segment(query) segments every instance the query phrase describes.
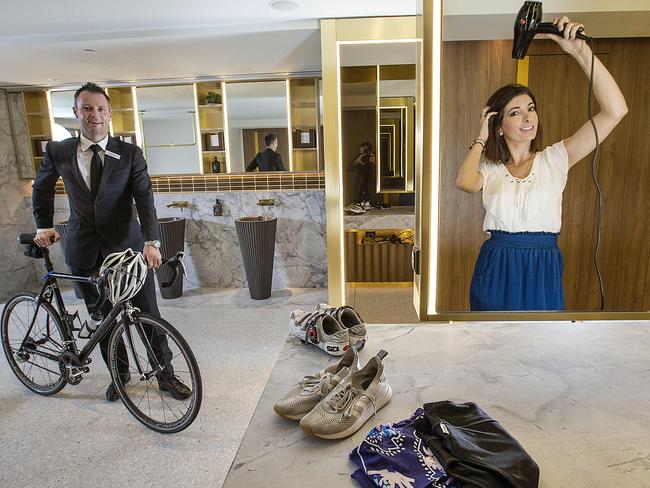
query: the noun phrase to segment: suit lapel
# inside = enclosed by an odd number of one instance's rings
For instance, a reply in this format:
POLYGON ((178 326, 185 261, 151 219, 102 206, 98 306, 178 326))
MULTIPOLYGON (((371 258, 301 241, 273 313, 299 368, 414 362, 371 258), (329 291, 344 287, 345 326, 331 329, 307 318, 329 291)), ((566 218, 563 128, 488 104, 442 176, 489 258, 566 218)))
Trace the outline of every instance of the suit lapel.
POLYGON ((71 167, 72 172, 81 188, 90 195, 90 190, 87 185, 81 174, 79 167, 78 156, 78 148, 80 141, 80 137, 76 137, 70 140, 71 141, 69 145, 66 149, 66 154, 65 161, 71 161, 72 169, 71 167))
POLYGON ((102 193, 115 167, 119 160, 109 155, 109 152, 114 154, 118 154, 119 146, 118 141, 114 138, 109 136, 104 157, 104 161, 101 178, 99 186, 97 193, 98 196, 102 193))

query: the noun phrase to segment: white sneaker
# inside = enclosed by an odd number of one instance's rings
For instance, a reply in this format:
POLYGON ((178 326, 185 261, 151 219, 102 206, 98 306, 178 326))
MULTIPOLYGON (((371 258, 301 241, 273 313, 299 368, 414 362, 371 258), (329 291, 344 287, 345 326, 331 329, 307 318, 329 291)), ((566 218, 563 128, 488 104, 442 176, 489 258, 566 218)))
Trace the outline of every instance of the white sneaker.
POLYGON ((307 433, 325 439, 339 439, 347 437, 359 430, 373 415, 389 402, 392 397, 392 390, 383 373, 382 359, 387 353, 383 350, 368 361, 364 368, 347 376, 318 404, 300 420, 300 428, 307 433))
POLYGON ((366 210, 361 204, 356 203, 352 203, 350 204, 344 208, 344 211, 349 214, 358 215, 363 214, 367 211, 366 210))
POLYGON ((320 312, 308 313, 300 310, 296 310, 291 313, 289 324, 289 331, 304 342, 315 345, 331 355, 336 356, 342 356, 349 348, 349 332, 332 316, 320 312))
POLYGON ((273 406, 274 411, 281 416, 293 420, 299 420, 310 411, 349 374, 359 370, 358 353, 355 348, 350 348, 339 362, 324 369, 313 375, 307 375, 273 406))
POLYGON ((372 207, 370 201, 365 201, 360 203, 361 207, 366 211, 371 209, 372 207))
POLYGON ((332 316, 337 319, 342 326, 348 329, 350 342, 349 343, 350 347, 356 347, 359 351, 364 347, 367 341, 367 333, 366 324, 361 318, 359 314, 353 308, 348 306, 334 307, 326 303, 321 303, 316 306, 315 311, 325 313, 332 316))

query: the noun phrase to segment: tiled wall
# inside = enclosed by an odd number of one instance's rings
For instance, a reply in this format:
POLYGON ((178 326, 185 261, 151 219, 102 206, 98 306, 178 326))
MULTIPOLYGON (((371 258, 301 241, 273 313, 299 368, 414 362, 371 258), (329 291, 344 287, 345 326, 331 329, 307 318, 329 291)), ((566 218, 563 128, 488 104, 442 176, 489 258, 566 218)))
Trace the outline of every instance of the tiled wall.
MULTIPOLYGON (((16 158, 16 152, 10 117, 7 94, 4 90, 0 90, 0 204, 1 209, 0 216, 0 249, 2 249, 2 259, 0 259, 0 302, 18 291, 34 287, 38 282, 37 267, 39 263, 22 255, 22 248, 16 243, 16 238, 21 232, 34 232, 34 224, 31 209, 31 180, 20 180, 16 158)), ((26 128, 17 127, 16 130, 25 132, 26 128)))
MULTIPOLYGON (((323 190, 304 190, 299 191, 231 192, 202 192, 163 194, 154 194, 159 217, 186 217, 186 265, 191 283, 185 283, 186 288, 190 286, 231 287, 239 288, 245 286, 246 280, 234 222, 236 218, 247 216, 272 215, 278 217, 274 266, 273 289, 297 287, 327 287, 326 229, 324 195, 323 190), (222 202, 223 216, 213 216, 215 198, 222 202), (166 207, 174 201, 187 201, 190 207, 183 209, 166 207), (274 199, 275 205, 271 207, 263 207, 256 205, 259 199, 274 199)), ((66 220, 68 215, 68 203, 65 195, 55 197, 55 221, 66 220)), ((53 249, 53 258, 59 267, 62 263, 62 252, 53 249)))

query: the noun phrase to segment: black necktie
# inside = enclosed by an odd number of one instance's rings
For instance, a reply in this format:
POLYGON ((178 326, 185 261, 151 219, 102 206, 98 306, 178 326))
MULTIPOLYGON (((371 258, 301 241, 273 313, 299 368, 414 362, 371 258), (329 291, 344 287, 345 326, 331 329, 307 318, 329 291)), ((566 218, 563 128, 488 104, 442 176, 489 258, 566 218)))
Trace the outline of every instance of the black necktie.
POLYGON ((98 144, 94 144, 90 146, 91 151, 92 149, 93 155, 91 160, 90 175, 90 188, 92 196, 96 196, 98 188, 100 183, 102 170, 102 162, 99 153, 102 149, 98 144))

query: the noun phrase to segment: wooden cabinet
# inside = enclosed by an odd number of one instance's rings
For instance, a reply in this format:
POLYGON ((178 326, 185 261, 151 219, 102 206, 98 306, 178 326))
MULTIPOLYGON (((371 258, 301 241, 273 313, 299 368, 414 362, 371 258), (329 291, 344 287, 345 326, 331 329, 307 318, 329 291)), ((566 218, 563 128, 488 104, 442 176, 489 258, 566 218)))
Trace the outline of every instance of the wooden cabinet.
POLYGON ((23 96, 30 140, 30 147, 32 160, 35 174, 37 173, 42 162, 47 143, 52 140, 51 119, 47 91, 34 91, 32 92, 24 92, 23 96))
POLYGON ((293 79, 289 80, 291 134, 292 140, 292 158, 294 171, 314 171, 322 168, 321 157, 319 104, 319 92, 318 79, 308 78, 306 79, 293 79))
POLYGON ((112 120, 110 130, 112 136, 129 143, 141 145, 141 139, 138 133, 139 122, 134 87, 121 87, 117 88, 108 88, 107 93, 110 99, 112 114, 112 120))
POLYGON ((219 168, 219 173, 226 173, 228 169, 225 129, 225 108, 223 82, 211 81, 196 84, 196 91, 198 116, 201 138, 200 136, 202 167, 203 174, 216 173, 215 169, 219 168))

